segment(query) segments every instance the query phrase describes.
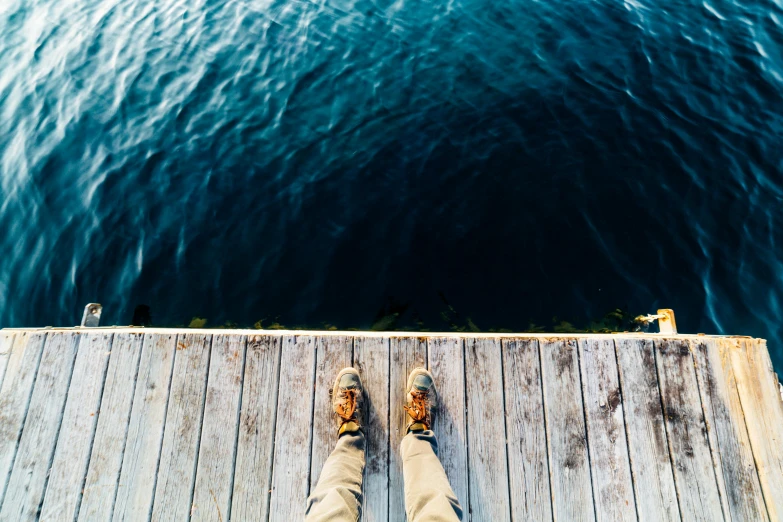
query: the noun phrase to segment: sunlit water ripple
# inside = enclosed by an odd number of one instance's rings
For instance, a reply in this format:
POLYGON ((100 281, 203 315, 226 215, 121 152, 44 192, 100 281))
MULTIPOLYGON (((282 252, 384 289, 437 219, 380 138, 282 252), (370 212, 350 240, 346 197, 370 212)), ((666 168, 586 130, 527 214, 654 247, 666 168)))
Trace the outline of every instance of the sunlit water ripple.
POLYGON ((446 1, 288 0, 230 1, 3 0, 0 9, 0 326, 75 325, 85 302, 104 303, 104 323, 128 324, 138 303, 150 305, 154 324, 187 324, 194 315, 222 322, 369 328, 379 315, 401 313, 398 324, 445 330, 456 315, 482 328, 527 329, 530 322, 550 326, 553 316, 581 325, 617 307, 636 313, 674 307, 681 331, 744 334, 768 338, 777 370, 783 370, 783 7, 781 0, 446 1))

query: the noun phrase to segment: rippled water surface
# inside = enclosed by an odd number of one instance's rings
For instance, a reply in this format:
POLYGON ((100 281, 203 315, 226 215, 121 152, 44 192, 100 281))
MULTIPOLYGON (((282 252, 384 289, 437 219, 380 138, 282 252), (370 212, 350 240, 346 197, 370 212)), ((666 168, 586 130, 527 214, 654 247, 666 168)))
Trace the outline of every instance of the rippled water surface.
POLYGON ((86 301, 104 303, 104 323, 129 324, 137 304, 149 305, 154 325, 186 325, 197 315, 213 327, 224 323, 393 328, 531 329, 531 322, 549 329, 564 319, 581 328, 617 307, 633 314, 674 307, 681 331, 744 334, 768 338, 777 369, 783 369, 783 7, 781 0, 567 0, 492 2, 484 0, 262 0, 256 1, 2 0, 0 16, 0 326, 76 325, 86 301))

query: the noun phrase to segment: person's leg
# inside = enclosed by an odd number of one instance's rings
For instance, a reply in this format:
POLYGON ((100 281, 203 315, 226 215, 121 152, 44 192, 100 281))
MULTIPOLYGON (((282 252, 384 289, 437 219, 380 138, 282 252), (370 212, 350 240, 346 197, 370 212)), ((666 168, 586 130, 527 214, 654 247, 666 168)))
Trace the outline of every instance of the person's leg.
POLYGON ((408 431, 401 444, 406 508, 408 522, 456 522, 462 520, 463 512, 458 500, 451 487, 442 465, 437 455, 437 443, 435 435, 431 430, 433 416, 437 398, 434 382, 431 374, 427 370, 417 368, 411 374, 408 380, 408 403, 406 407, 410 420, 408 431))
POLYGON ((332 391, 333 409, 337 415, 339 424, 337 445, 325 463, 317 484, 307 501, 306 522, 355 522, 360 518, 362 501, 362 479, 365 462, 365 437, 362 431, 363 409, 363 387, 357 371, 352 368, 346 368, 339 373, 332 391))

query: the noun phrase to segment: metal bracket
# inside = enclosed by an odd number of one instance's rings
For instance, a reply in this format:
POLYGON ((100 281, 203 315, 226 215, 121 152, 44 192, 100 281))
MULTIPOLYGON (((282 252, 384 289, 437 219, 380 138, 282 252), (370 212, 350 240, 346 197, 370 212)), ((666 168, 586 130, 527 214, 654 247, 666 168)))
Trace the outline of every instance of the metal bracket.
POLYGON ((85 307, 80 327, 98 327, 100 323, 100 319, 102 311, 102 305, 98 303, 88 303, 85 307))

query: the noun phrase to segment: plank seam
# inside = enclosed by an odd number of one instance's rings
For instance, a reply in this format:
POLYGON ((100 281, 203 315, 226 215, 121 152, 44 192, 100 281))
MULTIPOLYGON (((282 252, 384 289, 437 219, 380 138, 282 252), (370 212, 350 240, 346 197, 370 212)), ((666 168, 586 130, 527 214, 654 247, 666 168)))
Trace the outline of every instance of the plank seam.
POLYGON ((206 399, 209 383, 209 378, 212 354, 212 349, 215 335, 209 335, 209 345, 205 377, 204 389, 202 395, 202 408, 200 416, 200 427, 197 438, 195 456, 191 481, 190 496, 188 514, 188 521, 192 520, 194 493, 195 495, 196 477, 198 469, 198 464, 200 456, 200 445, 204 428, 204 417, 206 406, 206 399))
POLYGON ((276 432, 277 422, 277 415, 279 403, 279 396, 280 380, 282 361, 282 352, 284 347, 283 336, 278 336, 278 357, 277 374, 274 403, 275 404, 274 413, 274 418, 272 424, 272 445, 270 454, 271 462, 268 477, 268 482, 270 489, 265 493, 268 498, 266 507, 267 511, 264 519, 268 522, 271 515, 271 492, 275 461, 276 432))
MULTIPOLYGON (((83 471, 82 477, 80 483, 80 487, 78 491, 73 521, 76 522, 79 514, 91 458, 94 444, 97 427, 100 415, 109 363, 109 357, 107 357, 102 373, 101 389, 99 395, 97 410, 93 420, 87 457, 83 471)), ((114 333, 109 335, 108 350, 110 354, 113 350, 114 333)))
MULTIPOLYGON (((55 436, 55 443, 46 469, 50 471, 56 454, 59 441, 59 437, 61 429, 65 410, 70 392, 70 387, 72 382, 74 366, 80 350, 81 345, 81 341, 83 337, 81 333, 77 333, 76 352, 72 358, 69 372, 68 383, 66 387, 66 395, 63 401, 62 407, 59 415, 60 419, 55 436)), ((37 513, 41 512, 45 499, 51 472, 47 472, 42 491, 41 498, 37 507, 37 513)))
MULTIPOLYGON (((22 419, 14 449, 14 453, 8 469, 8 474, 3 485, 2 491, 0 491, 0 507, 2 507, 7 490, 17 457, 19 445, 25 426, 28 414, 33 392, 36 383, 42 357, 48 335, 48 333, 43 333, 43 339, 40 341, 41 345, 35 367, 35 371, 28 395, 22 419)), ((29 341, 31 336, 28 336, 28 345, 29 341)), ((26 344, 25 350, 28 348, 26 344)))
POLYGON ((545 442, 545 449, 547 461, 547 476, 549 488, 550 512, 554 518, 555 513, 554 498, 554 491, 552 485, 552 464, 550 459, 549 442, 548 438, 549 428, 547 419, 545 395, 544 391, 545 387, 544 382, 544 375, 542 361, 541 343, 537 340, 533 340, 536 344, 538 356, 539 368, 542 409, 545 430, 545 434, 544 438, 545 442))
MULTIPOLYGON (((7 353, 9 360, 12 354, 16 340, 16 333, 9 334, 10 342, 10 347, 7 353)), ((6 374, 8 367, 7 363, 5 367, 4 367, 2 375, 0 375, 0 387, 1 389, 6 374)))
POLYGON ((468 421, 468 401, 467 384, 466 353, 467 348, 466 343, 466 339, 463 337, 460 341, 462 345, 463 357, 462 356, 463 376, 463 381, 464 409, 462 413, 464 422, 466 438, 465 443, 465 451, 467 472, 466 483, 466 490, 467 498, 465 499, 468 513, 468 519, 472 518, 472 511, 470 489, 471 478, 470 465, 470 429, 468 421))
POLYGON ((506 402, 505 372, 504 355, 504 351, 507 341, 503 339, 498 339, 498 343, 500 351, 501 386, 501 388, 503 395, 503 404, 504 450, 507 468, 506 482, 508 493, 508 498, 509 520, 513 522, 513 499, 511 491, 510 478, 510 467, 508 447, 508 418, 506 402))
POLYGON ((309 498, 312 479, 312 460, 314 432, 315 399, 315 395, 317 375, 318 349, 322 341, 322 337, 312 337, 315 353, 312 360, 314 360, 312 372, 311 408, 310 417, 310 427, 308 447, 309 448, 307 469, 306 492, 306 498, 309 498))
MULTIPOLYGON (((599 520, 597 512, 597 502, 595 489, 593 483, 593 471, 589 440, 589 426, 587 420, 587 409, 584 390, 584 380, 582 375, 581 354, 582 343, 580 339, 575 339, 575 348, 577 359, 580 395, 581 395, 585 438, 584 441, 587 457, 591 489, 592 503, 594 514, 594 520, 599 520)), ((568 341, 565 342, 567 346, 568 341)))
MULTIPOLYGON (((714 455, 720 452, 720 448, 714 449, 712 446, 711 438, 707 435, 706 430, 708 431, 706 410, 705 409, 704 398, 696 371, 696 359, 693 353, 694 347, 692 341, 688 340, 689 355, 692 359, 688 369, 692 369, 692 374, 696 383, 696 387, 699 398, 700 409, 702 413, 702 419, 705 429, 705 436, 710 453, 710 460, 712 464, 713 476, 718 496, 721 502, 719 502, 724 521, 731 521, 731 515, 725 512, 723 504, 723 497, 717 475, 718 471, 714 455)), ((716 438, 719 435, 715 433, 716 438)), ((728 498, 727 503, 728 506, 728 498)))
POLYGON ((630 447, 630 436, 627 423, 628 421, 625 410, 623 387, 616 342, 612 341, 615 358, 616 370, 618 378, 618 389, 620 396, 620 406, 623 417, 623 423, 626 440, 626 450, 628 454, 629 470, 631 480, 631 484, 634 503, 634 508, 637 521, 640 520, 637 502, 637 496, 636 487, 633 470, 632 459, 630 447))
POLYGON ((160 464, 162 456, 162 445, 165 435, 167 424, 166 420, 168 412, 168 408, 171 396, 171 392, 173 376, 173 372, 177 355, 177 346, 180 336, 186 334, 178 334, 174 336, 174 343, 170 374, 168 382, 168 386, 166 404, 164 409, 162 418, 164 419, 158 446, 158 453, 156 466, 155 477, 152 486, 152 495, 150 500, 149 513, 147 519, 148 522, 151 520, 155 503, 155 498, 157 486, 158 476, 160 469, 160 464))
POLYGON ((661 408, 661 412, 663 419, 664 433, 666 438, 667 448, 671 466, 672 477, 675 488, 675 497, 676 497, 681 520, 684 520, 683 515, 680 498, 680 491, 675 471, 675 466, 673 454, 673 450, 670 439, 668 424, 666 420, 667 413, 663 401, 663 396, 660 385, 661 381, 661 371, 658 356, 658 343, 654 341, 652 342, 653 348, 653 355, 655 363, 657 383, 661 408))
MULTIPOLYGON (((739 390, 738 379, 736 379, 736 372, 733 366, 733 358, 729 357, 728 359, 733 371, 735 375, 735 389, 737 392, 739 402, 743 417, 743 424, 748 435, 748 440, 752 455, 753 455, 754 468, 756 472, 757 478, 759 481, 759 487, 768 517, 771 522, 773 519, 769 508, 768 501, 765 495, 765 488, 761 486, 761 474, 758 467, 758 463, 755 450, 753 449, 753 445, 750 436, 750 432, 747 423, 747 419, 742 401, 742 395, 739 390)), ((747 343, 743 346, 747 351, 747 343)))
MULTIPOLYGON (((128 420, 125 429, 119 466, 120 474, 124 464, 124 459, 126 452, 128 431, 129 433, 130 422, 135 394, 138 381, 138 376, 144 347, 147 340, 147 335, 142 333, 142 341, 139 346, 139 355, 137 359, 137 365, 134 374, 134 380, 130 397, 131 397, 131 404, 128 413, 128 420)), ((109 520, 113 520, 116 505, 116 501, 120 480, 120 476, 119 474, 114 489, 112 503, 109 515, 109 520)))
POLYGON ((236 467, 238 448, 238 439, 240 431, 241 419, 242 403, 244 391, 244 381, 247 357, 247 352, 248 336, 242 336, 244 340, 243 347, 243 357, 240 381, 238 403, 236 417, 236 426, 233 451, 232 460, 232 470, 229 487, 228 504, 226 512, 230 521, 232 511, 234 485, 235 481, 236 467))

